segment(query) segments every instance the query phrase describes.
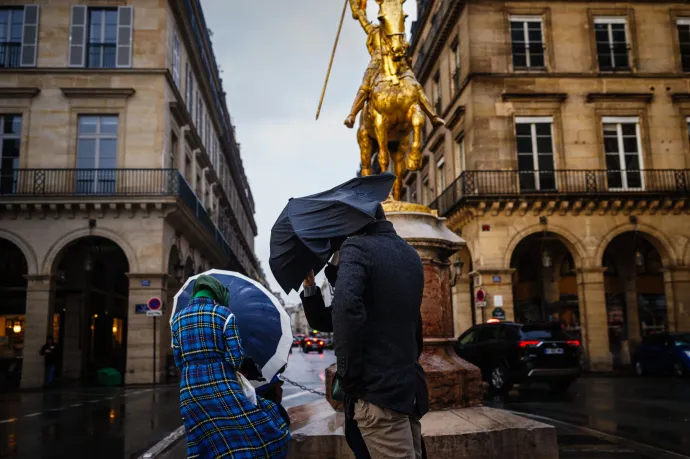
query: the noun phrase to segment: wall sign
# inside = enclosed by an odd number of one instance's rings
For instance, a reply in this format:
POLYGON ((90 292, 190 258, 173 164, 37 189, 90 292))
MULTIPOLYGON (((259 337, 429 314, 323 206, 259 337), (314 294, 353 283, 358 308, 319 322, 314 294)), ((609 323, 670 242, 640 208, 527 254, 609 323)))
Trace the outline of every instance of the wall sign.
POLYGON ((492 318, 499 320, 506 320, 506 315, 504 310, 500 307, 497 307, 493 309, 492 314, 492 318))
POLYGON ((135 314, 147 314, 145 313, 149 310, 148 308, 148 304, 135 304, 135 314))
POLYGON ((495 283, 500 283, 501 281, 501 276, 499 275, 495 275, 492 277, 492 281, 495 283))
POLYGON ((141 284, 142 287, 150 287, 151 283, 150 280, 141 280, 140 284, 141 284))

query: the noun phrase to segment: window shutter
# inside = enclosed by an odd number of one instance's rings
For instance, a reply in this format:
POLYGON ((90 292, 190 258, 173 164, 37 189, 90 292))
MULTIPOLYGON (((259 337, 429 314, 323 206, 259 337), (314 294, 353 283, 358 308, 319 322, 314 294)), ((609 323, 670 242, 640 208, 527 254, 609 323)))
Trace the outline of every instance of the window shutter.
POLYGON ((37 58, 38 33, 39 11, 39 5, 25 5, 24 10, 24 19, 22 41, 20 62, 20 66, 25 67, 35 67, 37 58))
POLYGON ((121 68, 128 68, 132 66, 132 40, 133 18, 133 7, 118 7, 117 47, 116 58, 116 67, 121 68))
POLYGON ((87 32, 86 30, 87 18, 87 7, 82 5, 72 5, 71 10, 70 43, 69 56, 69 67, 85 67, 85 48, 87 32))

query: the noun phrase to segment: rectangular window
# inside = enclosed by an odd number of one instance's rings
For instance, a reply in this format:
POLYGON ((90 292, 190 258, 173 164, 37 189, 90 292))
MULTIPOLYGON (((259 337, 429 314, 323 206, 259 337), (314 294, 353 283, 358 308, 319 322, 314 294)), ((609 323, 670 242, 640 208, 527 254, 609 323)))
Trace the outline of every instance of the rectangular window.
POLYGON ((32 67, 36 65, 38 40, 39 5, 26 5, 22 7, 10 7, 0 8, 0 68, 32 67))
POLYGON ((132 48, 133 8, 126 6, 111 8, 92 8, 82 5, 73 5, 71 9, 71 18, 69 44, 69 67, 107 68, 127 68, 132 66, 132 48))
POLYGON ((171 140, 171 147, 169 155, 169 163, 168 167, 171 169, 175 169, 176 167, 176 160, 178 148, 178 141, 177 137, 173 134, 172 133, 171 140))
POLYGON ((193 109, 194 105, 193 98, 193 79, 192 74, 189 63, 187 62, 185 67, 186 73, 186 102, 187 110, 193 120, 193 109))
POLYGON ((2 8, 0 11, 0 68, 14 68, 20 66, 20 60, 24 19, 24 8, 2 8))
POLYGON ((464 133, 454 143, 455 154, 456 166, 456 175, 458 176, 466 170, 465 148, 464 145, 464 133))
POLYGON ((20 144, 21 140, 22 117, 19 115, 0 115, 0 195, 11 194, 16 192, 17 180, 17 171, 19 167, 20 144))
POLYGON ((407 194, 406 198, 408 202, 415 203, 417 203, 417 181, 415 176, 414 175, 407 185, 407 194))
POLYGON ((623 17, 597 17, 594 21, 597 55, 600 70, 605 71, 626 70, 630 70, 629 47, 627 32, 627 20, 623 17))
POLYGON ((433 79, 432 86, 432 100, 434 104, 435 109, 438 115, 440 116, 442 112, 442 104, 440 82, 440 74, 437 72, 433 79))
POLYGON ((118 116, 99 116, 83 115, 78 117, 77 144, 77 192, 87 194, 111 194, 115 192, 117 159, 118 131, 118 116))
POLYGON ((514 69, 528 69, 532 68, 541 69, 545 67, 544 42, 543 35, 542 18, 538 16, 512 16, 510 19, 510 27, 513 65, 514 69))
POLYGON ((450 66, 451 72, 450 87, 451 91, 450 93, 454 96, 459 93, 461 84, 460 79, 460 48, 458 38, 452 44, 450 48, 450 66))
POLYGON ((195 124, 199 133, 201 134, 202 132, 202 101, 200 92, 197 89, 196 94, 196 117, 195 124))
POLYGON ((520 191, 526 192, 543 191, 556 191, 554 168, 553 129, 552 117, 516 117, 516 135, 520 191))
POLYGON ((177 86, 181 89, 180 80, 181 67, 180 50, 180 44, 179 39, 176 32, 173 35, 173 58, 172 67, 173 79, 177 86))
POLYGON ((642 172, 642 155, 639 120, 637 117, 603 117, 604 148, 606 163, 608 187, 612 190, 638 190, 644 187, 642 172))
POLYGON ((87 59, 86 66, 90 68, 116 68, 117 34, 118 25, 117 22, 118 14, 117 9, 112 9, 90 8, 88 11, 88 26, 87 59))
POLYGON ((440 196, 446 188, 445 169, 445 161, 443 157, 437 162, 436 173, 436 196, 440 196))
POLYGON ((690 18, 679 18, 677 21, 677 27, 678 31, 681 62, 683 72, 690 72, 690 18))

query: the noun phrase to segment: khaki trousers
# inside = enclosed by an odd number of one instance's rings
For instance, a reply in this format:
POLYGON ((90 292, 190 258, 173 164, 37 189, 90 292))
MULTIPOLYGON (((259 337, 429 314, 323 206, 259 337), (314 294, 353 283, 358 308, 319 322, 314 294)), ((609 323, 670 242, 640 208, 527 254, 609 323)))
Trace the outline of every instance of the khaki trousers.
POLYGON ((357 423, 372 459, 422 459, 421 438, 421 425, 419 419, 385 408, 380 407, 365 401, 360 400, 355 404, 354 419, 357 423))

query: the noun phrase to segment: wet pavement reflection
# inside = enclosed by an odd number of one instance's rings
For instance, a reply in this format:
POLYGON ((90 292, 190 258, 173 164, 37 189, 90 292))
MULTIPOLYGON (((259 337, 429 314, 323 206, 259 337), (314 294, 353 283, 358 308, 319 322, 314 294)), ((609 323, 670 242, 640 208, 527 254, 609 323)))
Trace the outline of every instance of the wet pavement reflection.
POLYGON ((101 459, 137 458, 160 439, 171 432, 181 424, 178 405, 179 391, 177 385, 143 388, 59 389, 36 393, 0 394, 0 458, 34 458, 97 457, 101 459))
POLYGON ((580 378, 567 393, 557 396, 551 395, 545 387, 538 385, 517 388, 506 397, 488 397, 486 403, 492 406, 553 419, 574 426, 578 426, 665 450, 690 456, 690 379, 658 378, 608 377, 592 375, 580 378))

